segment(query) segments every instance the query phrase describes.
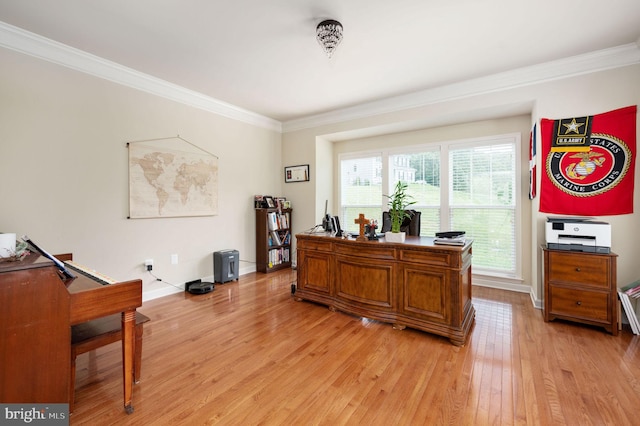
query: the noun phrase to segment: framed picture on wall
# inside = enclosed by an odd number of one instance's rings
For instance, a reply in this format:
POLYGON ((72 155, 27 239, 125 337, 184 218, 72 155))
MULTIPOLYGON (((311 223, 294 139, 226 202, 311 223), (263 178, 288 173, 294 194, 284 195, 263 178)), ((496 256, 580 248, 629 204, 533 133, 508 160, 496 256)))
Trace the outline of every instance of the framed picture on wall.
POLYGON ((298 182, 309 181, 309 165, 307 164, 305 165, 301 165, 285 167, 284 171, 285 173, 285 183, 298 182))

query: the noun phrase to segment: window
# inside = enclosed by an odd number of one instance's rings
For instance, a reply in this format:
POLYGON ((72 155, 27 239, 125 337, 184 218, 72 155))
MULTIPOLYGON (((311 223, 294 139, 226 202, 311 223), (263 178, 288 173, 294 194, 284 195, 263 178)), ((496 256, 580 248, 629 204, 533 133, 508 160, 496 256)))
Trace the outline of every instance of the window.
POLYGON ((341 227, 349 232, 359 232, 359 225, 353 221, 362 213, 368 219, 381 219, 382 211, 381 201, 382 197, 382 158, 380 154, 372 155, 351 157, 342 159, 340 166, 341 181, 340 190, 340 217, 341 227))
POLYGON ((461 142, 453 142, 401 148, 374 154, 341 155, 339 159, 341 176, 340 195, 341 207, 340 218, 344 228, 351 232, 358 232, 358 226, 352 222, 362 212, 367 218, 381 221, 382 211, 386 211, 388 200, 384 195, 390 193, 398 180, 408 183, 408 191, 416 202, 411 208, 421 211, 421 236, 432 236, 440 230, 458 230, 466 232, 467 237, 474 239, 473 258, 474 271, 494 275, 515 276, 518 272, 518 252, 516 242, 518 229, 517 190, 519 183, 517 166, 518 158, 519 134, 514 134, 461 142))
MULTIPOLYGON (((416 203, 409 208, 421 211, 420 234, 426 236, 432 236, 437 232, 441 230, 440 223, 440 149, 427 151, 408 152, 390 155, 389 159, 391 180, 388 187, 392 191, 398 181, 402 181, 408 183, 407 194, 411 195, 416 203)), ((386 211, 388 206, 385 199, 384 211, 386 211)))
POLYGON ((483 145, 452 147, 449 151, 449 219, 451 230, 464 230, 470 238, 474 238, 473 255, 474 267, 508 273, 514 273, 516 268, 516 241, 515 237, 516 209, 516 167, 515 142, 488 145, 483 141, 483 145))

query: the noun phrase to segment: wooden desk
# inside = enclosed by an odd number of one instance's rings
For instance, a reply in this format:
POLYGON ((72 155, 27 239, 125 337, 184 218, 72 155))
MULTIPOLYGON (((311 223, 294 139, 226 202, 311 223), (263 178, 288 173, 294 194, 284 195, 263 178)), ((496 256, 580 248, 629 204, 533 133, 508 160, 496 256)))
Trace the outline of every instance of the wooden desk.
POLYGON ((0 401, 6 403, 68 403, 71 350, 71 325, 118 313, 122 314, 124 404, 126 411, 131 412, 134 361, 135 317, 136 308, 142 304, 142 280, 136 280, 107 285, 102 285, 88 277, 78 274, 76 279, 63 281, 52 261, 33 253, 20 262, 0 262, 0 334, 2 345, 0 352, 0 401))
POLYGON ((388 243, 383 240, 362 242, 323 235, 297 234, 297 259, 298 279, 295 294, 296 300, 308 300, 328 305, 330 309, 337 310, 393 324, 398 329, 410 327, 446 337, 455 345, 462 345, 466 342, 475 319, 475 310, 472 304, 471 263, 472 253, 471 240, 463 247, 435 245, 430 237, 407 237, 405 243, 388 243))

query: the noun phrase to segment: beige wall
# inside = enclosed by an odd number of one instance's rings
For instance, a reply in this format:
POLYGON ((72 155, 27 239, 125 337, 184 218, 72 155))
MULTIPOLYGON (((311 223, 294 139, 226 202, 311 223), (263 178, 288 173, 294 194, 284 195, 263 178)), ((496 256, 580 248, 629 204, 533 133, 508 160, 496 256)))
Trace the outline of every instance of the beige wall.
MULTIPOLYGON (((626 106, 640 104, 640 64, 621 68, 543 83, 426 105, 395 112, 297 131, 283 134, 283 162, 311 163, 316 168, 323 166, 315 163, 315 147, 318 140, 335 141, 333 162, 337 157, 338 148, 358 150, 359 146, 353 142, 365 134, 370 138, 377 135, 392 135, 371 139, 372 143, 405 144, 405 138, 411 140, 414 130, 422 131, 432 141, 465 138, 477 131, 483 133, 506 117, 520 116, 518 127, 523 127, 522 115, 530 117, 528 127, 541 118, 557 118, 595 114, 626 106), (351 142, 337 144, 345 140, 351 142)), ((547 214, 538 212, 539 202, 537 198, 523 201, 523 226, 525 234, 522 239, 524 285, 529 289, 534 303, 539 306, 542 300, 540 252, 539 248, 544 242, 544 224, 547 214)), ((599 218, 612 223, 612 250, 618 254, 618 283, 623 284, 640 278, 640 269, 637 265, 635 239, 628 237, 640 232, 637 189, 635 189, 634 214, 599 218)), ((290 196, 295 204, 314 205, 297 213, 295 231, 301 231, 320 218, 324 207, 316 193, 326 193, 326 182, 313 181, 313 173, 306 192, 292 191, 285 185, 284 196, 290 196)), ((527 168, 528 157, 525 153, 522 157, 523 178, 527 168)), ((634 174, 637 183, 640 166, 637 162, 634 174)), ((522 184, 523 200, 526 195, 526 181, 522 184)), ((523 134, 522 143, 526 145, 528 138, 523 134)), ((497 126, 496 132, 502 133, 497 126)))
MULTIPOLYGON (((294 233, 318 225, 327 199, 331 211, 336 208, 335 189, 337 146, 346 147, 366 137, 392 144, 411 144, 415 134, 433 141, 459 139, 500 130, 502 124, 516 117, 524 145, 526 128, 540 119, 593 114, 640 103, 640 65, 632 66, 442 102, 290 132, 283 134, 226 118, 119 85, 11 51, 0 49, 0 205, 0 232, 26 233, 52 252, 74 251, 77 260, 117 279, 143 278, 146 299, 173 290, 167 284, 154 282, 141 265, 146 258, 155 259, 154 273, 165 280, 178 285, 190 280, 212 276, 212 251, 229 248, 240 250, 240 273, 255 269, 255 244, 252 199, 254 194, 284 195, 292 201, 294 233), (211 217, 128 220, 127 141, 168 137, 179 135, 219 157, 219 215, 211 217), (310 164, 310 182, 283 184, 283 166, 310 164), (179 265, 170 265, 170 254, 179 254, 179 265)), ((522 239, 524 285, 529 287, 535 304, 541 301, 539 246, 544 243, 544 213, 538 213, 538 200, 522 202, 525 234, 522 239)), ((612 224, 613 250, 618 253, 618 279, 621 284, 637 279, 640 274, 634 254, 637 250, 633 236, 639 231, 638 213, 603 218, 612 224)), ((526 174, 527 155, 523 155, 522 174, 526 174)), ((638 163, 634 174, 638 181, 638 163)))
POLYGON ((190 280, 211 277, 213 273, 212 252, 232 248, 240 251, 240 272, 255 270, 255 232, 253 204, 253 194, 279 195, 282 188, 281 134, 262 129, 122 86, 8 50, 0 49, 0 148, 0 231, 27 234, 50 252, 73 252, 78 261, 119 280, 143 278, 145 299, 176 290, 167 284, 155 282, 142 266, 145 259, 154 258, 154 274, 170 283, 181 285, 190 280), (219 157, 219 215, 206 217, 128 220, 128 177, 126 141, 170 137, 178 135, 219 157), (170 254, 178 254, 179 264, 171 265, 170 254))

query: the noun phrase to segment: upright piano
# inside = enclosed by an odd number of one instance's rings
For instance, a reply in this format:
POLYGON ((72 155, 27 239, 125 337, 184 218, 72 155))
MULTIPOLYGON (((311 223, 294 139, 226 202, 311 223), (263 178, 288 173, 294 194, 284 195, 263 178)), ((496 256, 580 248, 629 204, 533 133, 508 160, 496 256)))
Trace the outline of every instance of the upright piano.
POLYGON ((36 253, 32 253, 20 261, 0 261, 0 403, 69 403, 69 391, 71 355, 71 326, 105 316, 118 313, 122 315, 124 407, 129 414, 132 410, 135 324, 136 308, 142 305, 142 280, 134 280, 105 285, 98 279, 87 274, 77 273, 75 278, 63 279, 57 266, 50 260, 36 253))

